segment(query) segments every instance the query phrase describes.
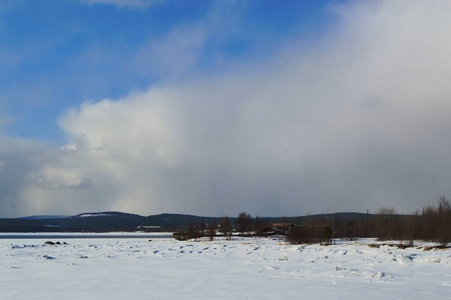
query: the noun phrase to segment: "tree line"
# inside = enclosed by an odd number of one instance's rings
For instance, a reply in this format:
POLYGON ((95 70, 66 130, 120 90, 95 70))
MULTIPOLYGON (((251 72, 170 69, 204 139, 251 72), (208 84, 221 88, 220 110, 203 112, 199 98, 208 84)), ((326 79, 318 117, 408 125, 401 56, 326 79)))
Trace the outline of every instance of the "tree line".
POLYGON ((431 205, 423 207, 422 211, 416 211, 410 215, 398 215, 393 207, 382 207, 376 211, 374 215, 369 215, 365 218, 360 218, 343 224, 337 218, 325 220, 320 218, 317 219, 313 218, 302 224, 302 226, 296 226, 292 231, 287 233, 287 241, 293 243, 314 243, 319 242, 328 243, 334 238, 354 239, 365 237, 374 237, 381 241, 388 240, 398 240, 407 245, 413 245, 413 240, 420 240, 437 242, 444 246, 451 242, 451 206, 449 200, 442 196, 435 207, 431 205))
POLYGON ((234 232, 244 236, 252 235, 262 227, 268 224, 268 222, 263 223, 258 216, 252 219, 251 215, 245 212, 241 212, 236 219, 234 223, 229 216, 224 216, 220 219, 218 223, 214 221, 207 223, 204 220, 197 224, 195 223, 190 223, 187 229, 182 238, 196 238, 207 237, 212 240, 219 234, 225 237, 230 240, 234 232))
MULTIPOLYGON (((291 243, 331 243, 334 238, 351 239, 366 237, 374 237, 380 240, 399 240, 411 246, 414 240, 421 240, 437 242, 444 246, 451 241, 451 206, 449 200, 442 196, 436 206, 425 206, 421 211, 417 211, 410 215, 400 215, 391 207, 382 207, 373 214, 367 214, 351 220, 340 219, 336 213, 334 217, 325 218, 320 216, 304 217, 301 222, 299 218, 282 218, 278 220, 292 225, 283 232, 287 241, 291 243)), ((231 239, 232 233, 244 236, 259 235, 265 235, 259 231, 271 224, 273 219, 254 217, 245 212, 241 212, 233 221, 227 216, 222 217, 218 222, 213 221, 207 224, 204 220, 199 224, 191 223, 180 238, 193 238, 208 237, 211 241, 218 235, 231 239)))

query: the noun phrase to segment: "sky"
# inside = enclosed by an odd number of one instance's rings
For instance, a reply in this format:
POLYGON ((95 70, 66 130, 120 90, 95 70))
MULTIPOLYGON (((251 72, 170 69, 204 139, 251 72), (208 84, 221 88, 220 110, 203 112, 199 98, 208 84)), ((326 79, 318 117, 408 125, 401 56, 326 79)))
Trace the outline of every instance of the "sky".
POLYGON ((88 212, 113 210, 148 215, 167 212, 209 216, 236 215, 242 211, 261 216, 289 216, 336 212, 373 212, 384 206, 390 206, 400 213, 411 213, 427 205, 435 205, 441 196, 451 197, 451 84, 451 5, 451 1, 383 0, 286 1, 274 0, 249 1, 101 0, 1 0, 0 5, 0 218, 46 214, 68 215, 88 212))

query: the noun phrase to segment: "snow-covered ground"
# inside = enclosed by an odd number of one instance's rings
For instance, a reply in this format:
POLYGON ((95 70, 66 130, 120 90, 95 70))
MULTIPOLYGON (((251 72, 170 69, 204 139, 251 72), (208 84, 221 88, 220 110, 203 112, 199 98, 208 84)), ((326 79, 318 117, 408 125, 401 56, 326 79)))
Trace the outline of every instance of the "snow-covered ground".
POLYGON ((62 243, 58 245, 44 244, 49 239, 0 239, 0 299, 366 299, 451 299, 451 249, 425 251, 420 247, 400 249, 393 246, 369 247, 373 240, 361 240, 354 242, 343 242, 331 246, 309 245, 289 245, 278 239, 254 238, 235 238, 231 241, 219 239, 214 241, 187 241, 183 242, 161 238, 104 238, 100 239, 64 238, 55 235, 49 240, 62 243))

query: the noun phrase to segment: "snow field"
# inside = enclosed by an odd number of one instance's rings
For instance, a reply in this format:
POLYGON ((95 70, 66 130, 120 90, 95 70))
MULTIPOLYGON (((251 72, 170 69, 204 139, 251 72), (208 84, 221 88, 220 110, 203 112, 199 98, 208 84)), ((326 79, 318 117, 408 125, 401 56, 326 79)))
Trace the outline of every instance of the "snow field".
POLYGON ((451 299, 451 249, 426 251, 416 248, 399 249, 393 246, 369 247, 370 239, 328 246, 314 245, 289 245, 278 239, 256 238, 235 238, 231 241, 224 240, 206 241, 176 241, 172 239, 71 239, 59 240, 56 236, 52 241, 60 241, 62 245, 47 245, 43 239, 0 240, 0 299, 206 299, 282 299, 288 297, 292 299, 378 299, 382 296, 386 299, 451 299))

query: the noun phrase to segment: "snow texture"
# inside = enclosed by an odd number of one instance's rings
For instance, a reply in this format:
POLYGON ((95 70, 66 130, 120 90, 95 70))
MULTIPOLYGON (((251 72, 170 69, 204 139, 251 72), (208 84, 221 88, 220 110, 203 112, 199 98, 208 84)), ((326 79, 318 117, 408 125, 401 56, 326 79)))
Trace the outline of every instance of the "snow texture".
POLYGON ((109 238, 72 239, 65 236, 52 236, 52 241, 41 239, 0 239, 0 299, 302 299, 451 299, 451 249, 424 251, 423 245, 405 249, 399 249, 391 244, 378 247, 368 247, 374 240, 361 240, 354 242, 341 242, 331 246, 313 245, 290 245, 277 238, 235 238, 231 241, 220 239, 213 241, 178 241, 166 238, 117 238, 113 235, 109 238))
POLYGON ((108 217, 112 215, 108 214, 101 213, 93 214, 89 214, 85 213, 87 214, 82 214, 74 217, 77 217, 84 218, 89 217, 108 217))

